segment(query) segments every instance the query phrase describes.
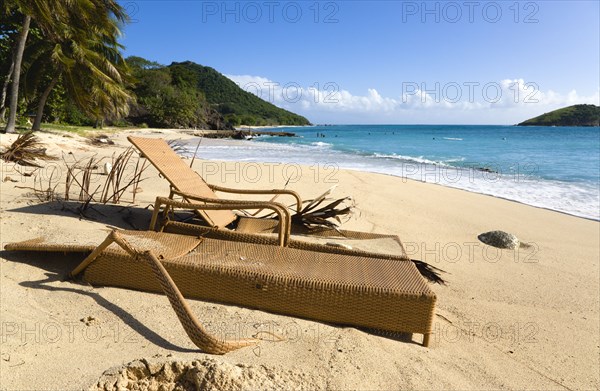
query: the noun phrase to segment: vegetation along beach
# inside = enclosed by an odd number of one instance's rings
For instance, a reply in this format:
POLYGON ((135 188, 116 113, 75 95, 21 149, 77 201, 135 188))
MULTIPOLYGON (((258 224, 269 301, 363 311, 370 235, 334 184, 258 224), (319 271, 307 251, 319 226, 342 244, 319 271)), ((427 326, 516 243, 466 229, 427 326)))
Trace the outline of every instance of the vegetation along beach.
POLYGON ((0 10, 0 390, 391 390, 487 390, 498 389, 591 390, 600 388, 600 99, 599 6, 597 2, 374 2, 193 2, 94 0, 4 0, 0 10))

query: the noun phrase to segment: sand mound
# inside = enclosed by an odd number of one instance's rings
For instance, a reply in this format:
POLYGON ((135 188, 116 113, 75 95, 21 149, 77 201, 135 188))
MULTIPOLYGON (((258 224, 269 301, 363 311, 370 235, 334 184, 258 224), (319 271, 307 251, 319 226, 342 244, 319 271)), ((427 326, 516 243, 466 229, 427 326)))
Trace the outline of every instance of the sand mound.
POLYGON ((226 362, 207 358, 188 362, 176 361, 159 361, 153 362, 146 359, 136 360, 125 365, 109 369, 103 373, 96 385, 89 388, 90 391, 103 390, 158 390, 162 391, 215 390, 244 390, 255 389, 268 390, 291 389, 297 390, 322 388, 323 386, 308 375, 291 371, 279 370, 262 366, 249 366, 241 364, 236 365, 226 362))

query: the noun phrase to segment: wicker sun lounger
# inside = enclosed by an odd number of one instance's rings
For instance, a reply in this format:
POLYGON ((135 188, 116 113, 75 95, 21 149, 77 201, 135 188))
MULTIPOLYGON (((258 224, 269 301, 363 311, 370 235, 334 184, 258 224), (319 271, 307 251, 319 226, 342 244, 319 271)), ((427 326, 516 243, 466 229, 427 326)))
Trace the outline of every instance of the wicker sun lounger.
POLYGON ((412 262, 405 260, 377 258, 301 249, 146 231, 114 231, 99 247, 54 245, 35 240, 6 245, 7 250, 92 252, 70 275, 82 274, 85 281, 97 285, 114 286, 145 291, 166 293, 187 334, 198 347, 208 353, 220 354, 258 342, 252 339, 224 341, 210 335, 192 313, 186 303, 184 297, 236 305, 331 323, 394 332, 423 333, 423 345, 428 347, 432 324, 436 296, 412 262))
MULTIPOLYGON (((189 166, 181 158, 164 140, 156 138, 129 137, 128 139, 171 185, 171 191, 170 198, 177 194, 190 204, 196 205, 195 209, 210 227, 225 228, 241 218, 232 211, 237 209, 254 210, 268 209, 276 213, 279 218, 277 226, 280 244, 284 245, 289 238, 291 225, 291 218, 287 207, 282 204, 270 201, 262 202, 258 201, 232 200, 222 199, 217 196, 216 191, 241 194, 261 194, 288 195, 294 198, 298 211, 302 205, 302 201, 299 195, 294 191, 277 189, 269 190, 243 190, 227 188, 208 184, 189 166)), ((156 222, 156 214, 154 215, 152 225, 156 222)), ((163 199, 168 204, 170 199, 163 199)))
MULTIPOLYGON (((300 210, 302 206, 302 199, 295 191, 278 189, 266 190, 240 190, 221 187, 207 184, 200 175, 185 163, 182 159, 164 140, 155 138, 128 137, 129 141, 141 152, 170 184, 171 190, 169 197, 157 197, 149 229, 170 232, 185 233, 194 229, 192 224, 182 224, 169 218, 169 210, 177 207, 196 211, 209 227, 237 232, 254 242, 273 244, 274 238, 262 238, 262 234, 277 233, 278 245, 288 245, 291 233, 325 237, 331 235, 337 237, 344 236, 354 239, 373 239, 374 234, 343 230, 324 229, 307 231, 304 227, 292 225, 289 208, 281 203, 270 201, 256 201, 220 199, 215 192, 246 194, 265 194, 286 195, 294 197, 296 209, 300 210), (237 215, 233 211, 237 209, 244 210, 268 209, 278 215, 278 219, 263 219, 237 215), (182 201, 174 200, 175 195, 181 197, 182 201)), ((402 248, 396 255, 405 255, 402 248)))

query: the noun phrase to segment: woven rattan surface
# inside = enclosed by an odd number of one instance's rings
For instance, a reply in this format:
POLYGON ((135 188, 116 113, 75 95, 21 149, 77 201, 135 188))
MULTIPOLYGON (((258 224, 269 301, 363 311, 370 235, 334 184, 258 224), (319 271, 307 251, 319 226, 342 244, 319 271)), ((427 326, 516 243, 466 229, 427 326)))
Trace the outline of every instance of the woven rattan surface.
POLYGON ((285 206, 274 202, 239 201, 227 200, 222 200, 214 203, 205 201, 208 199, 200 200, 193 196, 185 195, 181 195, 189 200, 187 201, 176 201, 171 198, 177 191, 171 190, 170 198, 161 197, 157 197, 155 202, 154 209, 149 228, 149 230, 154 230, 162 207, 164 205, 161 224, 162 225, 169 221, 169 211, 173 208, 188 208, 196 211, 200 209, 209 210, 221 209, 226 208, 227 210, 236 209, 269 209, 275 212, 278 217, 278 223, 276 224, 279 240, 279 244, 282 246, 286 245, 289 240, 291 225, 291 218, 289 212, 285 206), (187 202, 190 201, 199 201, 203 204, 187 202))
MULTIPOLYGON (((97 254, 90 263, 85 262, 84 279, 91 284, 114 286, 166 294, 190 338, 206 352, 221 353, 250 344, 255 341, 218 341, 207 334, 191 313, 182 296, 237 305, 332 323, 397 332, 422 333, 427 347, 432 326, 436 297, 413 263, 400 257, 378 257, 363 256, 358 252, 336 253, 306 250, 303 244, 297 244, 298 248, 284 247, 145 231, 120 231, 107 237, 124 238, 118 247, 114 242, 97 254)), ((5 246, 11 250, 23 250, 76 252, 91 250, 89 246, 61 246, 35 240, 5 246)), ((216 234, 228 231, 212 229, 216 234)))
MULTIPOLYGON (((328 253, 403 260, 409 259, 398 236, 345 230, 324 229, 305 234, 292 235, 287 247, 304 250, 328 253), (341 247, 334 244, 348 245, 352 248, 341 247)), ((164 232, 205 237, 240 242, 273 245, 278 245, 277 235, 269 233, 251 233, 218 229, 180 222, 170 221, 163 228, 164 232)))
MULTIPOLYGON (((293 236, 287 242, 290 247, 316 251, 323 251, 322 245, 328 246, 325 252, 337 252, 331 246, 337 246, 342 249, 346 248, 352 251, 339 251, 339 253, 354 254, 361 251, 363 255, 372 254, 381 254, 387 256, 391 255, 395 257, 407 258, 404 248, 398 236, 394 235, 324 228, 310 229, 297 225, 291 224, 290 231, 293 236)), ((274 219, 268 219, 240 217, 236 226, 235 232, 228 230, 221 230, 221 232, 214 232, 214 228, 201 225, 178 222, 163 215, 163 221, 161 221, 161 229, 166 232, 193 235, 210 233, 210 237, 221 239, 263 244, 277 244, 276 238, 280 230, 279 221, 274 219)), ((162 197, 158 197, 155 209, 159 210, 162 197)), ((186 205, 183 203, 172 202, 181 208, 186 205)), ((156 228, 151 223, 151 229, 156 228)))
MULTIPOLYGON (((203 239, 193 236, 171 235, 150 231, 122 231, 124 236, 131 247, 137 251, 152 251, 155 256, 161 259, 169 259, 181 257, 189 253, 195 249, 203 239)), ((76 253, 88 253, 94 251, 97 246, 91 245, 82 245, 62 244, 49 241, 42 237, 20 242, 5 244, 5 250, 12 251, 30 251, 53 252, 76 253)), ((108 254, 113 257, 126 258, 130 256, 128 252, 116 243, 111 243, 108 247, 103 250, 103 254, 108 254)))
POLYGON ((9 251, 33 251, 56 252, 64 252, 81 253, 90 252, 94 250, 97 246, 91 245, 63 244, 57 243, 48 243, 44 237, 40 237, 35 239, 19 242, 6 244, 4 248, 9 251))
MULTIPOLYGON (((124 237, 131 246, 138 251, 152 251, 157 258, 162 259, 169 259, 181 257, 191 252, 201 243, 202 239, 193 236, 171 235, 166 235, 161 233, 150 231, 119 231, 121 236, 124 237)), ((125 255, 129 255, 117 244, 113 242, 105 251, 125 255)))
MULTIPOLYGON (((295 235, 308 235, 312 236, 333 238, 337 237, 344 238, 357 239, 359 240, 364 239, 395 238, 399 242, 398 237, 394 235, 374 233, 358 231, 350 231, 338 230, 324 227, 320 228, 310 229, 294 224, 292 226, 291 233, 295 235)), ((260 219, 255 218, 241 217, 236 227, 236 231, 247 233, 275 233, 277 226, 277 220, 264 218, 260 219)))
POLYGON ((262 219, 245 217, 241 217, 238 221, 236 227, 236 231, 240 232, 249 233, 274 233, 277 226, 277 221, 272 219, 262 219))
MULTIPOLYGON (((334 323, 399 332, 430 333, 436 297, 412 262, 316 252, 276 246, 208 239, 204 239, 193 252, 178 258, 160 260, 185 297, 239 305, 279 313, 334 323)), ((84 272, 85 280, 93 284, 108 285, 161 293, 161 286, 149 267, 130 257, 109 252, 100 255, 84 272)), ((171 236, 176 240, 182 236, 162 234, 171 236)))
MULTIPOLYGON (((157 169, 169 182, 174 188, 181 192, 207 198, 218 199, 213 191, 202 178, 187 165, 183 160, 164 140, 160 139, 132 137, 127 138, 157 169)), ((212 225, 220 227, 224 227, 236 219, 236 215, 232 211, 226 210, 199 210, 199 213, 212 225)))

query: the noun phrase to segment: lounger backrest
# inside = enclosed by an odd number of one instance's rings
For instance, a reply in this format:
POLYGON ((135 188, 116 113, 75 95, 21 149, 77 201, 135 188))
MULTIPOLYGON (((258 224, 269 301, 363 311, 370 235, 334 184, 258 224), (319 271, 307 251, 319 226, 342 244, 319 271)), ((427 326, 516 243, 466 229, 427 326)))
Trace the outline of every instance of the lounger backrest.
MULTIPOLYGON (((129 136, 128 139, 142 154, 146 158, 150 161, 168 182, 177 190, 191 195, 214 199, 218 199, 218 197, 202 178, 162 139, 134 137, 129 136)), ((200 210, 199 212, 208 224, 217 227, 225 227, 236 219, 236 215, 232 211, 226 210, 200 210)))

